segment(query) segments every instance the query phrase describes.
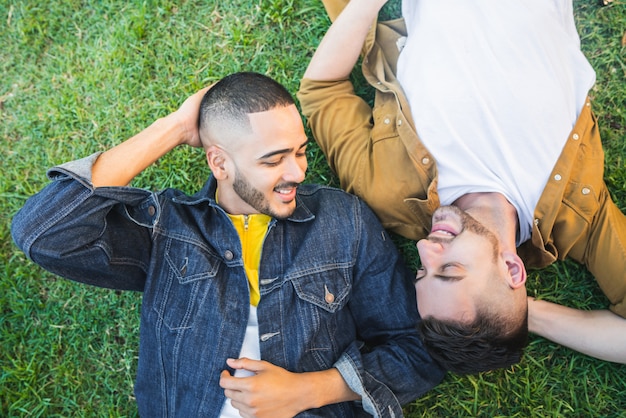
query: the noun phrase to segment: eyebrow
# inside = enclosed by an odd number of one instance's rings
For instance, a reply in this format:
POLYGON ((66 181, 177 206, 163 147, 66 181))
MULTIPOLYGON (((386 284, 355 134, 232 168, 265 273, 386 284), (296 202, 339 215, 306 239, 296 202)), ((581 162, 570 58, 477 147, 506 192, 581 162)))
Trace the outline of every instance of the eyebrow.
MULTIPOLYGON (((273 156, 281 154, 285 154, 293 151, 293 148, 289 148, 287 149, 282 149, 274 151, 272 151, 259 157, 258 160, 261 160, 269 158, 273 156)), ((304 147, 308 145, 309 141, 308 139, 298 147, 298 149, 302 149, 304 147)))

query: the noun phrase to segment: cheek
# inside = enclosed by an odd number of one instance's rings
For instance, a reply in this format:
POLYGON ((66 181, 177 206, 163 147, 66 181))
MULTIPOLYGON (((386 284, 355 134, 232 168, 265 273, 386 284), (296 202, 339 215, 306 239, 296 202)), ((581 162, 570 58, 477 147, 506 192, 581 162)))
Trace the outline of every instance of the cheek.
POLYGON ((276 177, 275 173, 270 170, 266 170, 253 169, 249 170, 240 170, 241 173, 244 174, 249 185, 256 190, 263 193, 269 193, 275 187, 276 181, 276 177))
POLYGON ((416 302, 419 314, 422 318, 427 314, 428 300, 425 296, 425 288, 422 281, 417 281, 414 286, 416 293, 416 302))
POLYGON ((272 195, 273 191, 276 186, 280 181, 273 176, 271 177, 266 173, 264 178, 262 174, 257 174, 257 181, 254 182, 254 187, 260 192, 268 197, 272 195))

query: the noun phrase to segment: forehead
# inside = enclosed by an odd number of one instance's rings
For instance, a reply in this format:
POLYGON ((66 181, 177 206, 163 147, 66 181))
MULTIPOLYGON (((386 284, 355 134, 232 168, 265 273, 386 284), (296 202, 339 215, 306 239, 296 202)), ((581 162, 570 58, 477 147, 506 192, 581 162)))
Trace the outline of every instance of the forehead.
POLYGON ((303 127, 299 113, 295 105, 288 105, 290 106, 278 107, 266 111, 251 113, 247 114, 250 125, 253 130, 262 132, 269 129, 274 130, 282 127, 291 128, 303 127))
POLYGON ((250 124, 250 134, 243 137, 247 140, 247 144, 259 149, 266 149, 266 152, 272 149, 294 148, 300 148, 307 140, 301 117, 295 105, 291 105, 286 107, 279 107, 267 111, 247 114, 250 124))

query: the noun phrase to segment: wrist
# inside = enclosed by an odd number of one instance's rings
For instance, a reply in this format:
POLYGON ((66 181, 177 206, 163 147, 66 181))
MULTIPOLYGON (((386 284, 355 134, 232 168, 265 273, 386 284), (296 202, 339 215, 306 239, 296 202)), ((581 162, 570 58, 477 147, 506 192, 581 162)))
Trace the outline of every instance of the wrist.
POLYGON ((163 141, 165 146, 171 150, 177 146, 185 144, 187 139, 187 130, 181 118, 177 116, 176 112, 175 112, 155 120, 152 125, 159 134, 157 137, 163 141))
POLYGON ((550 333, 553 328, 559 326, 558 321, 555 323, 556 314, 564 308, 561 306, 544 300, 540 300, 532 298, 528 298, 528 322, 529 332, 542 336, 544 336, 548 333, 550 333))
POLYGON ((304 410, 318 408, 335 403, 351 401, 360 399, 359 395, 353 392, 349 387, 338 370, 334 367, 325 371, 306 373, 306 382, 302 387, 302 397, 304 410))

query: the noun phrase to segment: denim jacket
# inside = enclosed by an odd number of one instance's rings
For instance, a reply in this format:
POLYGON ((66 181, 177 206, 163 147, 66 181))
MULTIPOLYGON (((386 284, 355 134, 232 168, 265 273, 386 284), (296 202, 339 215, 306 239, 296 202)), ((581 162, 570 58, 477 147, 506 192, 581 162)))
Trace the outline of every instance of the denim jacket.
MULTIPOLYGON (((240 240, 228 216, 214 201, 216 182, 212 177, 194 197, 171 188, 157 193, 129 187, 105 187, 94 189, 89 180, 96 155, 49 170, 50 184, 30 199, 12 221, 13 238, 30 259, 56 274, 77 281, 102 287, 143 291, 139 356, 135 391, 140 415, 148 417, 218 417, 226 397, 218 384, 220 372, 227 368, 225 359, 238 357, 249 315, 249 290, 241 255, 240 240)), ((362 401, 336 404, 305 412, 301 416, 346 417, 363 415, 365 411, 375 416, 402 416, 401 405, 420 396, 439 382, 444 374, 425 352, 415 326, 419 320, 410 276, 392 242, 368 207, 355 197, 339 190, 320 186, 299 186, 296 211, 286 220, 272 219, 264 242, 259 274, 261 298, 258 313, 261 358, 293 372, 318 371, 336 367, 352 390, 362 396, 362 401)))

